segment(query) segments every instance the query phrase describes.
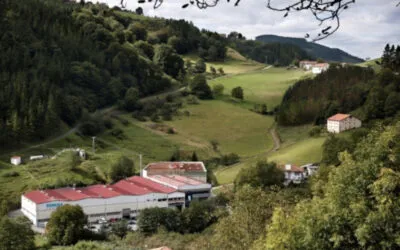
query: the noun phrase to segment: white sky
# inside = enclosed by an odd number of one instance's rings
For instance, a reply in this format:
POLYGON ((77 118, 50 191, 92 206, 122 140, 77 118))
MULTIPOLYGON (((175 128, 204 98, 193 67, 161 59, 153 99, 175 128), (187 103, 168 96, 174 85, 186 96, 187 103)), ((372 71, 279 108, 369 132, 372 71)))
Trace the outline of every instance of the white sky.
MULTIPOLYGON (((182 10, 181 6, 189 0, 165 0, 164 4, 158 9, 153 9, 152 3, 138 4, 138 0, 126 0, 128 9, 134 10, 139 6, 143 8, 146 16, 154 16, 177 19, 184 19, 192 21, 197 27, 228 34, 232 31, 237 31, 252 39, 259 35, 268 34, 296 37, 304 37, 305 33, 316 34, 320 28, 310 12, 290 13, 288 17, 283 18, 283 13, 278 13, 265 8, 266 0, 241 0, 239 7, 233 7, 234 0, 229 3, 225 0, 221 0, 218 6, 204 11, 192 6, 182 10)), ((380 57, 386 43, 400 44, 400 7, 395 7, 399 0, 358 0, 350 8, 341 14, 341 27, 335 34, 318 43, 331 47, 339 48, 353 55, 363 58, 369 57, 373 58, 380 57)), ((120 0, 97 0, 112 6, 119 5, 120 0)), ((291 2, 296 0, 275 0, 275 3, 291 2)))

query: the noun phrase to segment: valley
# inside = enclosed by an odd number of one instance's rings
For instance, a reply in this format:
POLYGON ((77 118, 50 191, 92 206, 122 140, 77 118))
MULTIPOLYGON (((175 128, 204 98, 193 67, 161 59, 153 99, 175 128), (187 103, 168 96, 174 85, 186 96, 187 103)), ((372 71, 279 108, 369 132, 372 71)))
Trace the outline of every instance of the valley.
MULTIPOLYGON (((113 127, 112 131, 108 130, 96 136, 96 153, 92 155, 92 138, 81 135, 75 130, 70 130, 66 127, 62 130, 70 132, 59 138, 51 139, 34 147, 21 148, 1 155, 0 159, 3 166, 0 170, 0 187, 8 191, 1 194, 16 199, 19 193, 45 184, 68 183, 72 181, 84 184, 93 184, 99 179, 108 183, 107 175, 110 167, 120 156, 125 155, 133 160, 137 171, 139 171, 139 154, 143 154, 143 166, 151 162, 168 160, 176 149, 189 153, 196 152, 199 158, 204 160, 225 154, 234 153, 239 155, 241 161, 233 165, 216 169, 215 174, 220 184, 232 183, 239 170, 257 162, 261 159, 273 160, 280 164, 289 162, 299 164, 319 161, 321 157, 321 146, 325 137, 309 140, 307 133, 311 126, 281 128, 276 126, 273 116, 258 114, 250 110, 254 104, 266 103, 269 110, 279 104, 285 90, 298 79, 308 77, 304 71, 264 66, 258 63, 240 58, 235 57, 230 56, 226 63, 208 64, 207 66, 223 67, 226 75, 211 80, 209 85, 222 84, 225 88, 223 95, 211 101, 201 101, 197 104, 185 104, 180 110, 181 114, 173 117, 172 121, 164 121, 159 123, 138 121, 129 114, 109 108, 104 115, 112 115, 113 127), (51 156, 64 149, 69 147, 85 149, 91 156, 79 166, 79 171, 69 171, 66 162, 66 155, 53 159, 48 159, 35 162, 29 162, 21 167, 12 167, 8 162, 11 155, 19 155, 26 159, 31 155, 46 155, 51 156), (230 89, 240 85, 244 90, 244 101, 239 101, 230 97, 230 89), (282 141, 278 151, 273 151, 274 143, 270 132, 271 128, 277 132, 282 141), (154 128, 155 124, 173 128, 176 132, 172 135, 154 128), (16 171, 18 177, 4 177, 5 173, 16 171), (121 136, 115 137, 110 133, 117 130, 121 131, 121 136), (214 150, 210 141, 218 142, 218 149, 214 150), (121 123, 121 118, 128 122, 128 126, 121 123), (188 113, 188 116, 181 113, 188 113)), ((160 99, 166 94, 159 94, 160 99)))

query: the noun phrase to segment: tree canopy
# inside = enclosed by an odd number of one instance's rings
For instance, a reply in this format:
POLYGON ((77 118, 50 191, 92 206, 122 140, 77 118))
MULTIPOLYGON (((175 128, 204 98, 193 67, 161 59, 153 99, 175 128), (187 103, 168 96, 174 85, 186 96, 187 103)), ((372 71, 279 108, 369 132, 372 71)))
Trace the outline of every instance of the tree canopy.
POLYGON ((70 245, 75 243, 83 237, 84 227, 87 221, 86 217, 81 207, 77 205, 75 206, 67 204, 59 207, 51 214, 50 219, 46 227, 46 233, 49 240, 52 244, 61 245, 70 245))

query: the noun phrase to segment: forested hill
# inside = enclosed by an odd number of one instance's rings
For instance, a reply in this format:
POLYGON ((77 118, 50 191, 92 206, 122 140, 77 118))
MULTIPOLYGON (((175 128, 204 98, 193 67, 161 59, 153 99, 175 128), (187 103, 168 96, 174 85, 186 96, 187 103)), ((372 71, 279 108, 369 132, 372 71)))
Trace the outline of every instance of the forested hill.
POLYGON ((62 121, 71 125, 78 121, 85 110, 91 112, 97 109, 130 99, 148 95, 165 90, 178 83, 185 75, 184 61, 177 53, 201 52, 201 56, 208 60, 224 60, 226 52, 226 45, 221 37, 216 33, 202 31, 185 21, 177 21, 142 17, 134 13, 121 11, 117 8, 111 9, 105 5, 87 3, 83 5, 76 3, 59 0, 1 0, 0 24, 0 147, 28 140, 39 140, 49 135, 49 131, 55 131, 62 121))
POLYGON ((261 35, 256 37, 256 40, 261 42, 268 43, 273 43, 292 44, 297 46, 305 51, 310 55, 316 58, 320 58, 326 60, 326 61, 337 62, 355 63, 359 63, 365 61, 360 58, 351 55, 339 49, 335 48, 331 48, 315 43, 306 41, 305 39, 301 38, 284 37, 280 36, 272 35, 261 35))

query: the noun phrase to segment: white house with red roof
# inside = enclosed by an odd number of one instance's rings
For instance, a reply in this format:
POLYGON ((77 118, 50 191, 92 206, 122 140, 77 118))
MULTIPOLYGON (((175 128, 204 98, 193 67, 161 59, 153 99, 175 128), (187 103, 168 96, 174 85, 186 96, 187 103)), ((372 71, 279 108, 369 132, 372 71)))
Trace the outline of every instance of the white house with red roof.
POLYGON ((289 185, 290 183, 299 184, 303 182, 306 178, 306 174, 305 169, 294 165, 288 164, 286 164, 279 167, 284 171, 285 177, 284 185, 289 185))
POLYGON ((319 74, 329 69, 329 63, 317 63, 312 66, 312 73, 315 74, 319 74))
POLYGON ((16 165, 16 166, 21 164, 22 162, 22 158, 19 156, 15 156, 11 157, 10 161, 12 165, 16 165))
POLYGON ((339 133, 350 129, 362 127, 362 122, 358 119, 349 114, 343 114, 339 113, 335 115, 328 118, 327 123, 327 128, 328 132, 335 133, 339 133))
POLYGON ((205 166, 203 162, 198 161, 196 162, 163 162, 151 163, 146 166, 142 171, 141 175, 146 178, 153 175, 176 175, 185 176, 194 179, 198 180, 205 183, 207 182, 207 171, 205 166))
POLYGON ((313 66, 317 64, 317 61, 310 61, 304 60, 306 61, 300 61, 299 63, 299 67, 303 69, 309 71, 307 70, 311 70, 313 66))
POLYGON ((89 221, 94 222, 101 218, 114 219, 136 217, 139 212, 145 208, 156 207, 166 208, 171 207, 181 207, 185 206, 185 194, 172 187, 144 178, 138 176, 134 176, 120 181, 112 185, 96 185, 80 188, 75 188, 71 187, 47 190, 36 190, 28 192, 22 195, 21 200, 21 211, 27 217, 37 226, 43 226, 49 219, 52 212, 58 207, 67 204, 81 206, 89 221))

